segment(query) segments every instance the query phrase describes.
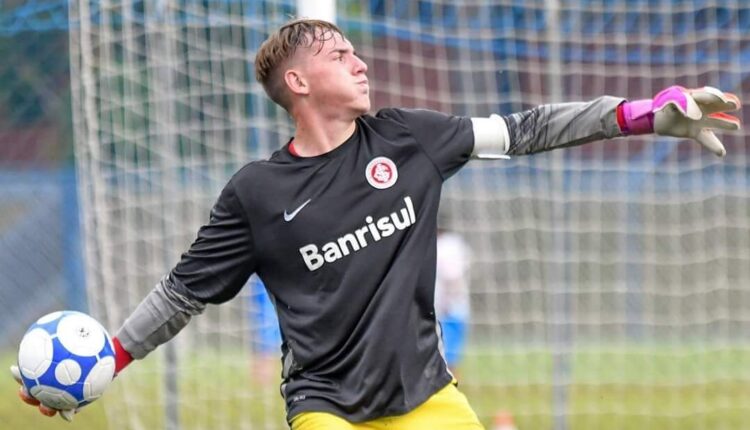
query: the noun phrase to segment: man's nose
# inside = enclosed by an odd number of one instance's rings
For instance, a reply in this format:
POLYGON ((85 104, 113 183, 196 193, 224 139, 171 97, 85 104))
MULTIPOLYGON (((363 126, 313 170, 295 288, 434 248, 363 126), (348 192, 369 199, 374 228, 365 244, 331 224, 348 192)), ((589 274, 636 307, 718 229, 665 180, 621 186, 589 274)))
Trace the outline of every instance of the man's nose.
POLYGON ((359 72, 365 73, 368 71, 368 67, 366 63, 364 61, 357 57, 355 57, 355 73, 361 73, 359 72))

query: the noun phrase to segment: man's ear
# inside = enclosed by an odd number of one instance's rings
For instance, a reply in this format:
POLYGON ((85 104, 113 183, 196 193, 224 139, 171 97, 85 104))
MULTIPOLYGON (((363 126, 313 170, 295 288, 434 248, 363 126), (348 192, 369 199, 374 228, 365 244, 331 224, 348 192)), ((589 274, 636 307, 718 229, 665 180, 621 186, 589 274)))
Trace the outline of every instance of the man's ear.
POLYGON ((289 89, 293 94, 297 94, 304 95, 309 93, 309 86, 307 81, 303 75, 298 71, 294 69, 287 69, 284 74, 284 79, 285 83, 289 89))

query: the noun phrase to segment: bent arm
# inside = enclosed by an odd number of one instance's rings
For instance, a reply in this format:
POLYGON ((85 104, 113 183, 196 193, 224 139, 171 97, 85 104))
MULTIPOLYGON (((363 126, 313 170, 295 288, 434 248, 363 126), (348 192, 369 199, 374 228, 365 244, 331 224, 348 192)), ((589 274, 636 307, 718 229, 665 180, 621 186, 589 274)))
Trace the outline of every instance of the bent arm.
POLYGON ((224 190, 211 211, 209 223, 200 229, 196 239, 172 271, 159 282, 126 320, 116 335, 125 351, 136 359, 142 358, 162 344, 170 340, 187 325, 192 316, 202 313, 208 303, 223 303, 237 294, 255 269, 255 262, 250 228, 231 182, 224 190))
POLYGON ((472 154, 472 158, 496 158, 499 154, 514 155, 526 155, 561 148, 575 146, 595 141, 622 136, 616 117, 616 109, 625 99, 603 95, 591 101, 542 105, 529 110, 505 116, 493 115, 489 118, 472 118, 475 140, 475 145, 472 154))
POLYGON ((178 293, 170 276, 165 276, 135 309, 118 331, 116 335, 124 349, 135 359, 141 359, 162 344, 170 340, 186 326, 192 317, 203 312, 205 304, 178 293))

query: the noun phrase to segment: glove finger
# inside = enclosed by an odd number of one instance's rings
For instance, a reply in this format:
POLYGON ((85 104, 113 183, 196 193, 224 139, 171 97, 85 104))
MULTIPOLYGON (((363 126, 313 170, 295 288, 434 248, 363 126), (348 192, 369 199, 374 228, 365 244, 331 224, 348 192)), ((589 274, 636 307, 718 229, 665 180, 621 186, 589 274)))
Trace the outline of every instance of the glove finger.
POLYGON ((741 103, 738 97, 731 93, 725 93, 713 87, 707 87, 689 90, 690 94, 704 113, 709 113, 733 111, 740 109, 741 103))
POLYGON ((39 411, 44 415, 50 417, 54 416, 58 411, 56 410, 40 404, 38 407, 39 411))
POLYGON ((61 410, 59 411, 60 415, 61 418, 68 422, 72 422, 74 416, 77 412, 78 411, 74 409, 70 409, 68 410, 61 410))
POLYGON ((722 157, 726 155, 726 151, 723 144, 721 142, 711 130, 705 129, 699 132, 695 139, 702 145, 717 156, 722 157))
POLYGON ((741 129, 741 123, 738 118, 728 114, 722 112, 718 112, 709 115, 702 121, 702 125, 703 125, 709 128, 735 131, 741 129))
POLYGON ((28 393, 27 389, 23 384, 21 377, 20 369, 16 365, 12 365, 10 368, 11 373, 13 377, 21 386, 18 391, 18 395, 21 400, 26 403, 33 406, 39 406, 40 402, 28 393))
POLYGON ((22 385, 23 384, 21 376, 20 369, 15 365, 11 365, 10 367, 10 371, 13 377, 16 382, 22 385))
POLYGON ((40 402, 29 394, 26 389, 25 387, 21 387, 19 390, 18 394, 20 399, 24 402, 30 405, 35 406, 39 406, 40 402))

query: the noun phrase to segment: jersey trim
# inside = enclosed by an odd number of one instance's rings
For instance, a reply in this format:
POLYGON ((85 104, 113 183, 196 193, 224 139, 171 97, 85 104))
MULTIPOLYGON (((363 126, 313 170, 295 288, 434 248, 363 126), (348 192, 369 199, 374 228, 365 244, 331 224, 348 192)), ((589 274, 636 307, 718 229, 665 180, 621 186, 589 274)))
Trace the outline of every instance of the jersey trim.
POLYGON ((510 138, 507 125, 504 119, 498 115, 493 114, 488 118, 471 118, 474 137, 474 147, 471 156, 477 159, 506 159, 510 158, 506 154, 510 146, 510 138))

